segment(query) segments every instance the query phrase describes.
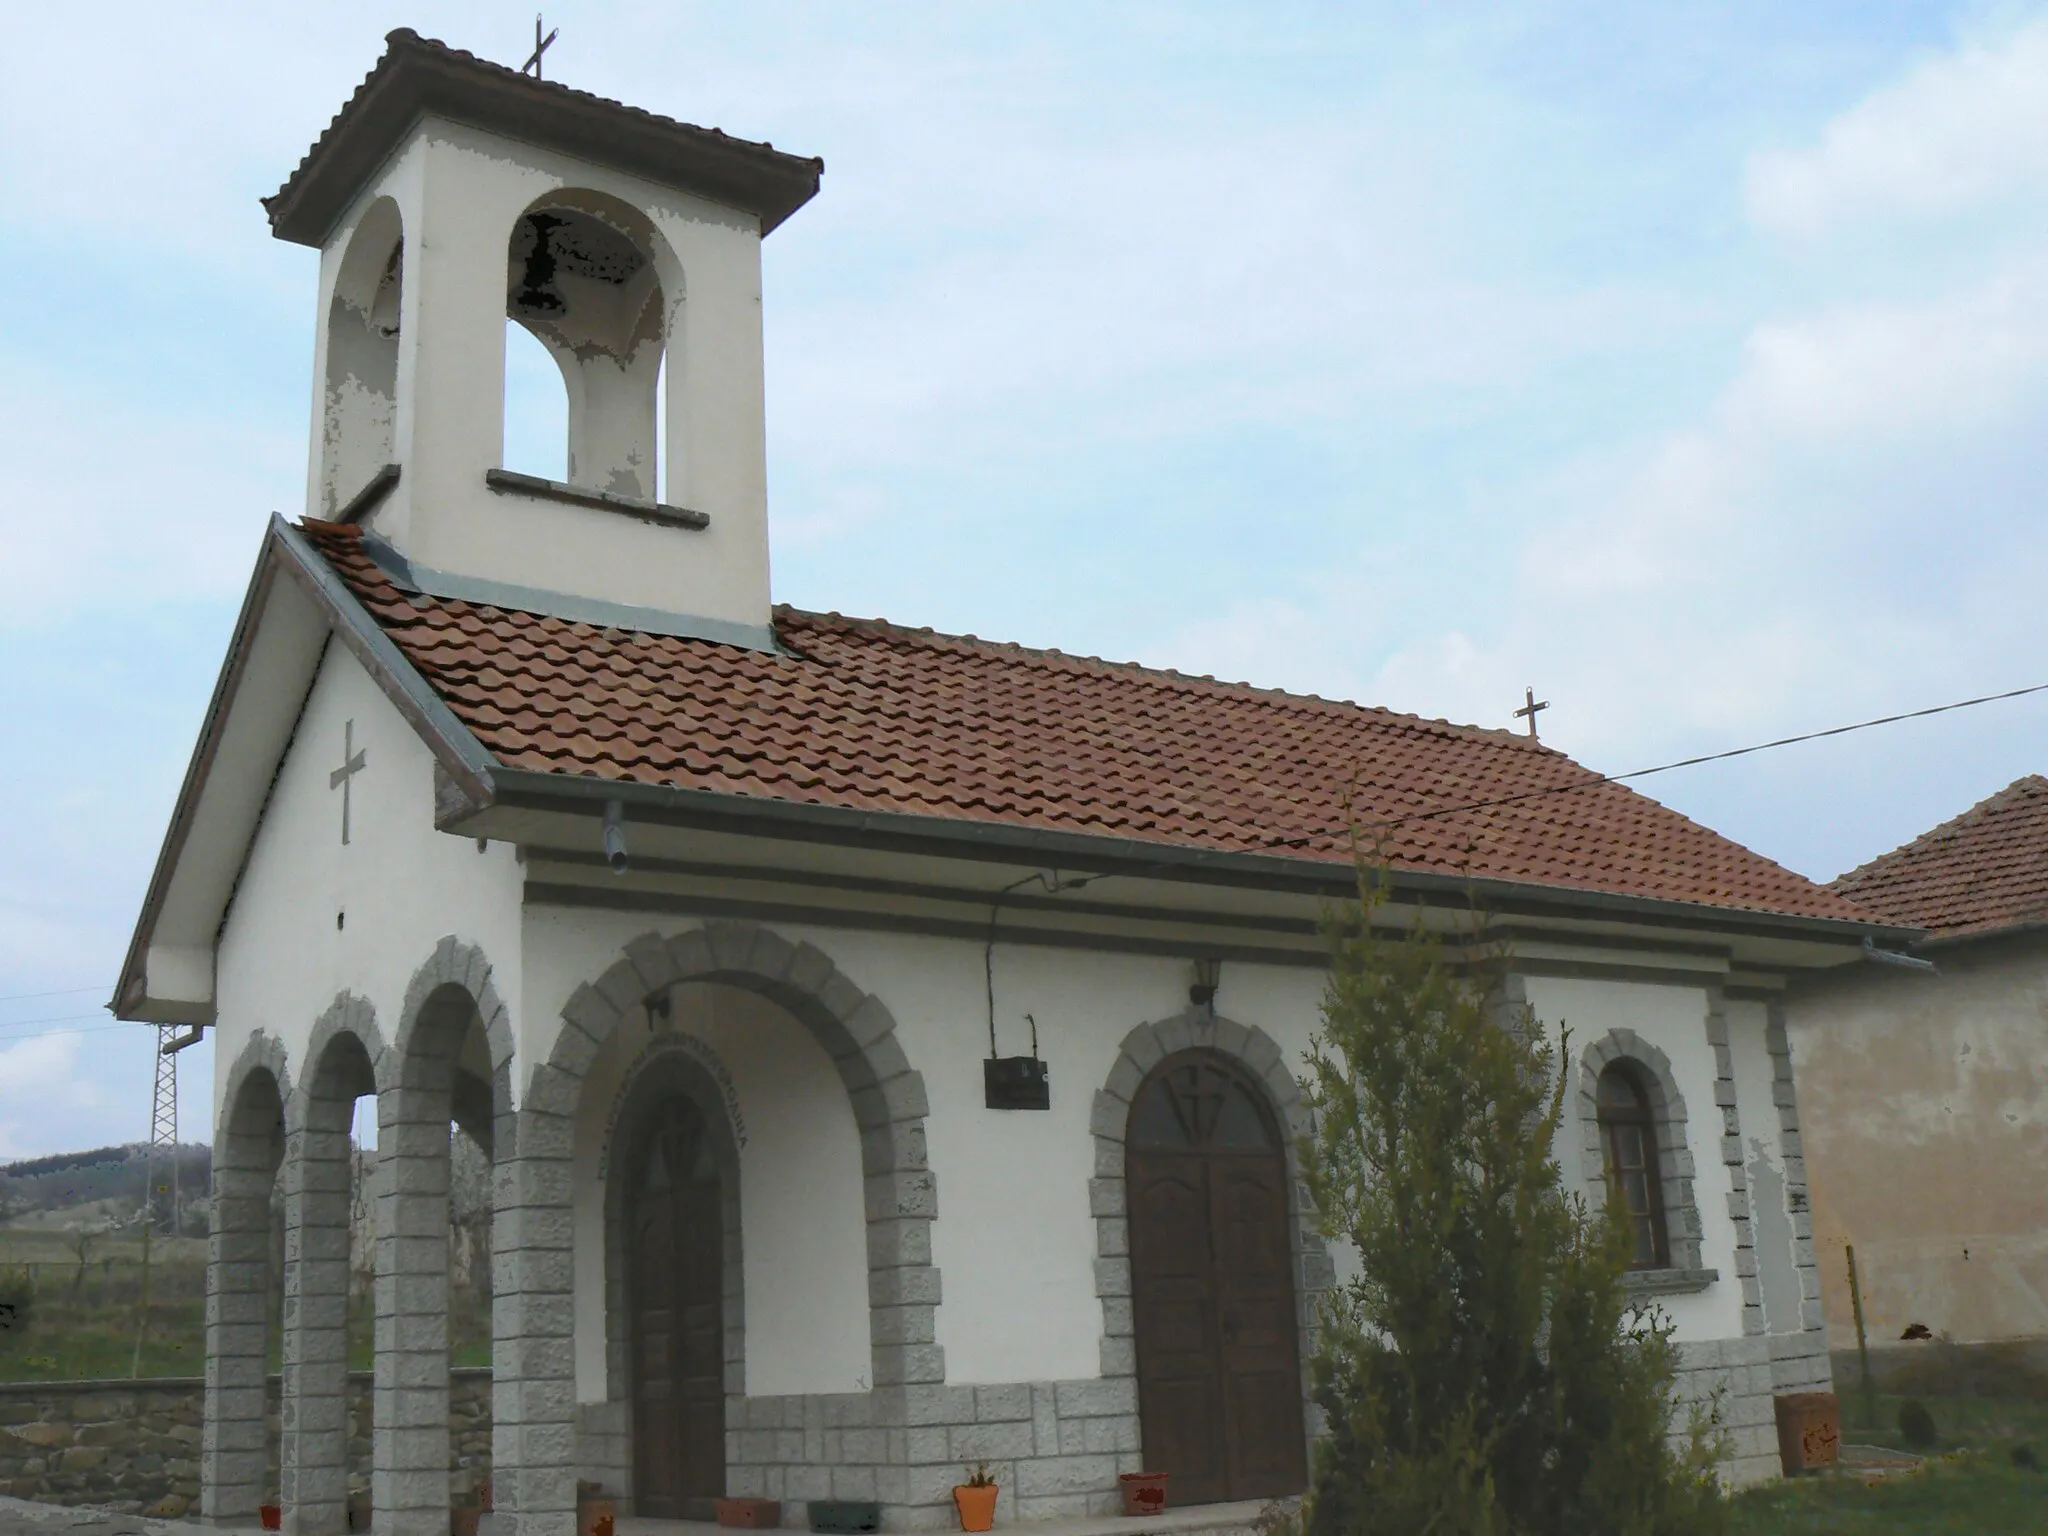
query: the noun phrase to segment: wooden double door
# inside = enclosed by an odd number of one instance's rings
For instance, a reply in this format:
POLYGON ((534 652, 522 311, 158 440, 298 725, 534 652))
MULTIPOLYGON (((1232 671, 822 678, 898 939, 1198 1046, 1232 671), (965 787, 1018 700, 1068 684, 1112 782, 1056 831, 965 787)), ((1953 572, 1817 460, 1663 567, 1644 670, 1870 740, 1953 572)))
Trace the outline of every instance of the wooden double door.
POLYGON ((1284 1144, 1258 1092, 1225 1057, 1197 1050, 1168 1058, 1146 1079, 1133 1103, 1126 1139, 1128 1209, 1141 1433, 1146 1469, 1168 1472, 1168 1500, 1179 1505, 1288 1495, 1306 1486, 1305 1442, 1284 1144))
POLYGON ((635 1507, 639 1516, 710 1521, 725 1485, 723 1196, 719 1171, 701 1113, 684 1098, 666 1103, 638 1143, 628 1193, 627 1232, 633 1404, 633 1464, 635 1507))

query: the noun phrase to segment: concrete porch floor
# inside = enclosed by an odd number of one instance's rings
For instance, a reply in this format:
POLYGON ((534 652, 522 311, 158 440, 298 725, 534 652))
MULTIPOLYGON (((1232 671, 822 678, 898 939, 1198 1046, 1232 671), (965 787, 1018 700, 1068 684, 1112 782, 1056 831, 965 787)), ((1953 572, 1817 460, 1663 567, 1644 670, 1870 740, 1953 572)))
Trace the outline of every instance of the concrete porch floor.
MULTIPOLYGON (((1248 1536, 1266 1501, 1246 1501, 1168 1509, 1153 1516, 1116 1516, 1040 1522, 998 1521, 990 1536, 1001 1536, 1007 1532, 1027 1533, 1031 1536, 1248 1536)), ((623 1517, 616 1520, 616 1536, 734 1536, 730 1530, 714 1523, 623 1517)), ((806 1526, 784 1526, 784 1530, 807 1530, 806 1526)), ((479 1536, 489 1536, 487 1519, 479 1536)))

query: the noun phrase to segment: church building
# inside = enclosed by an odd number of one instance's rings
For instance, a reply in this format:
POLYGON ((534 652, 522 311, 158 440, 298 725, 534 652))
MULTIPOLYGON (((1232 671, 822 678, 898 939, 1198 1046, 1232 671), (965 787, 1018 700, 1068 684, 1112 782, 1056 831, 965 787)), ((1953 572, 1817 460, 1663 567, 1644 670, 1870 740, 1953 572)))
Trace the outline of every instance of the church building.
POLYGON ((1320 1233, 1297 1176, 1303 1070, 1328 970, 1321 914, 1354 892, 1353 824, 1386 849, 1396 918, 1437 920, 1478 900, 1512 963, 1507 1000, 1572 1033, 1563 1173, 1595 1202, 1620 1187, 1637 1240, 1632 1283, 1675 1321, 1690 1397, 1719 1402, 1735 1483, 1776 1475, 1773 1398, 1830 1379, 1782 1000, 1791 982, 1905 938, 1833 893, 1516 733, 772 604, 764 418, 761 243, 818 193, 823 163, 595 97, 402 32, 265 208, 275 236, 320 250, 313 424, 305 515, 271 521, 119 980, 118 1016, 210 1028, 216 1053, 202 1510, 233 1524, 273 1501, 296 1536, 345 1530, 350 1125, 373 1095, 378 1169, 371 1506, 378 1536, 443 1536, 451 1521, 448 1206, 451 1136, 469 1136, 491 1159, 492 1494, 500 1532, 568 1536, 583 1482, 638 1517, 703 1518, 718 1496, 776 1498, 790 1526, 821 1500, 875 1503, 884 1530, 952 1526, 951 1487, 986 1462, 1004 1526, 1112 1513, 1122 1473, 1164 1472, 1180 1529, 1243 1528, 1262 1501, 1302 1489, 1316 1420, 1303 1386, 1320 1299, 1356 1262, 1320 1233), (502 428, 507 320, 535 335, 559 364, 570 410, 563 481, 508 471, 502 428), (266 1431, 269 1297, 282 1291, 281 1441, 266 1431), (280 1187, 287 1231, 278 1274, 268 1235, 280 1187))

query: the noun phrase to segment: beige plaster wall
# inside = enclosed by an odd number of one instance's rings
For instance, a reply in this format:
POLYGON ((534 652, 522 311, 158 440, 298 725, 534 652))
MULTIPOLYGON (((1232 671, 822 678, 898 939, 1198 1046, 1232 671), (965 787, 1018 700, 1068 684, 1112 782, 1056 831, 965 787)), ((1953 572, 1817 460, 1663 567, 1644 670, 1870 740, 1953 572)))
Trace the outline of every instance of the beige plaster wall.
POLYGON ((1962 1344, 2048 1336, 2048 937, 1989 941, 1937 950, 1938 977, 1867 965, 1831 986, 1796 995, 1788 1010, 1831 1347, 1848 1350, 1856 1344, 1844 1246, 1854 1244, 1870 1344, 1896 1343, 1913 1322, 1962 1344))

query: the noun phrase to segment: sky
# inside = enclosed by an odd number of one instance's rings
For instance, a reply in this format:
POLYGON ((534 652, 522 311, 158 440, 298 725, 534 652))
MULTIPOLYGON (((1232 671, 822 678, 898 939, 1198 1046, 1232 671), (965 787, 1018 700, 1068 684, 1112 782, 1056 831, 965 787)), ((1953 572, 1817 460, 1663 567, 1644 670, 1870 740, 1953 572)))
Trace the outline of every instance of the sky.
MULTIPOLYGON (((2048 6, 1996 4, 1082 4, 610 3, 551 6, 550 78, 825 160, 822 194, 765 243, 773 584, 777 600, 1318 693, 1501 728, 1534 686, 1546 741, 1610 772, 2048 680, 2048 196, 2048 6)), ((12 15, 0 124, 0 266, 14 282, 0 325, 0 1158, 138 1139, 147 1133, 153 1032, 103 1012, 267 517, 303 511, 316 254, 271 240, 260 209, 400 24, 514 65, 532 45, 530 8, 420 1, 382 16, 359 4, 178 8, 81 3, 12 15)), ((1827 880, 2048 764, 2048 694, 1657 777, 1644 791, 1802 873, 1827 880)), ((507 461, 560 463, 558 389, 513 355, 507 461)), ((182 1133, 205 1138, 211 1066, 205 1046, 183 1057, 182 1133)))

